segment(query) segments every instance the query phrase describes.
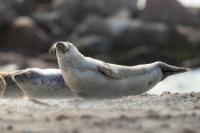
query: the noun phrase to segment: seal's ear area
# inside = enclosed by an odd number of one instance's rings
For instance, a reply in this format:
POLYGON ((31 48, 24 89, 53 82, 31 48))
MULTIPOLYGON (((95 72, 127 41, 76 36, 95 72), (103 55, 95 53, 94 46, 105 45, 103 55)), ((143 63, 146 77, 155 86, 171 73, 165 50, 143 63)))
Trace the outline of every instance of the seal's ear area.
POLYGON ((97 65, 97 68, 100 73, 107 77, 114 79, 123 79, 123 76, 122 76, 113 69, 109 64, 105 63, 101 65, 97 65))
POLYGON ((1 75, 0 78, 0 96, 2 96, 6 88, 6 83, 3 77, 1 75))

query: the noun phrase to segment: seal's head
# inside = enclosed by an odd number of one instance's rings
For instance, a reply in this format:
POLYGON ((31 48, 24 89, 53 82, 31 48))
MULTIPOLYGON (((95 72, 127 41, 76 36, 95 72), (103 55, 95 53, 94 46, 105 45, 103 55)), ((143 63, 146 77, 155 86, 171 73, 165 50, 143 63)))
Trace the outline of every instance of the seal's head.
POLYGON ((67 42, 62 42, 60 41, 54 44, 53 45, 50 49, 50 52, 56 53, 56 55, 58 58, 59 59, 66 58, 64 59, 68 58, 77 57, 75 56, 81 55, 76 47, 71 43, 67 42))
POLYGON ((6 87, 6 83, 3 77, 1 75, 0 78, 0 96, 2 96, 6 87))
POLYGON ((28 90, 33 88, 35 86, 41 85, 43 83, 42 80, 41 75, 43 74, 40 74, 39 69, 35 68, 31 68, 33 69, 28 69, 24 70, 21 72, 13 75, 12 77, 14 81, 15 81, 22 91, 24 95, 28 96, 29 92, 28 90))
POLYGON ((23 71, 19 73, 13 75, 13 79, 19 83, 21 84, 32 81, 33 79, 37 79, 38 76, 39 78, 39 73, 36 71, 38 71, 37 68, 33 68, 29 70, 29 69, 23 71))

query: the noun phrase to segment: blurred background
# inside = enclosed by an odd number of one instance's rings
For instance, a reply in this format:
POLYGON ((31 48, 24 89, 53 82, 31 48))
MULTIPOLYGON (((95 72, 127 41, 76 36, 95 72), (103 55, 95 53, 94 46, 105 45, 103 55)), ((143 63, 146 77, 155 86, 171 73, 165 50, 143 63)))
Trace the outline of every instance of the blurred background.
POLYGON ((33 67, 47 68, 51 67, 58 68, 55 55, 49 54, 48 50, 53 43, 57 41, 69 41, 75 44, 78 48, 85 56, 89 56, 109 62, 126 65, 135 65, 143 63, 148 63, 156 61, 163 61, 175 65, 196 68, 200 67, 200 1, 196 0, 83 0, 0 0, 0 70, 5 71, 33 67))

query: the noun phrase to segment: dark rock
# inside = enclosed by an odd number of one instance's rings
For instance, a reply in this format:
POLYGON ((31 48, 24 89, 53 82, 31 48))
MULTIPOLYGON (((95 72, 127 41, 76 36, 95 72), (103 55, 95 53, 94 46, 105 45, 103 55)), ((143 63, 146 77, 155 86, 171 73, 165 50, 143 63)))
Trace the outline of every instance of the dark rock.
POLYGON ((109 16, 115 13, 121 9, 127 9, 131 11, 135 11, 137 8, 137 0, 85 0, 84 2, 81 0, 66 0, 68 1, 62 0, 63 1, 59 2, 58 1, 57 8, 61 10, 65 10, 65 12, 68 12, 75 20, 80 21, 82 20, 89 15, 96 15, 105 16, 109 16))
POLYGON ((130 25, 131 20, 131 16, 129 11, 127 10, 121 10, 111 17, 107 17, 105 18, 93 15, 92 16, 88 16, 79 26, 77 26, 72 33, 69 38, 71 40, 75 40, 79 38, 80 37, 91 35, 98 35, 103 36, 108 38, 112 38, 118 35, 119 34, 130 25))
MULTIPOLYGON (((87 0, 83 2, 80 0, 68 0, 66 1, 63 0, 59 1, 55 1, 54 8, 53 8, 47 12, 48 11, 35 11, 33 14, 34 19, 36 19, 39 24, 47 30, 55 37, 59 40, 65 38, 73 31, 74 34, 74 28, 78 25, 81 23, 79 22, 85 21, 84 23, 94 24, 99 25, 99 29, 101 29, 103 24, 101 20, 99 18, 91 17, 87 17, 90 16, 108 16, 113 14, 117 12, 121 9, 126 9, 130 11, 132 14, 133 10, 136 10, 136 4, 137 0, 108 0, 94 0, 96 1, 91 0, 87 0)), ((77 27, 75 31, 76 32, 77 27)), ((106 29, 105 27, 104 30, 106 29)))
POLYGON ((22 16, 26 15, 30 15, 36 10, 46 10, 50 8, 52 6, 53 0, 14 0, 16 1, 12 1, 12 3, 13 7, 20 16, 22 15, 22 16))
POLYGON ((12 130, 13 128, 13 126, 12 125, 8 125, 7 128, 8 130, 12 130))
POLYGON ((16 13, 12 6, 12 1, 10 0, 0 0, 0 26, 3 25, 7 24, 5 23, 10 23, 15 19, 17 14, 16 13))
POLYGON ((32 53, 30 52, 35 52, 37 53, 47 51, 51 44, 49 44, 49 39, 47 35, 31 18, 27 17, 18 17, 13 23, 10 27, 7 34, 6 41, 7 45, 6 46, 12 49, 18 49, 22 48, 24 49, 28 49, 30 50, 23 53, 30 54, 32 53))
POLYGON ((146 21, 152 21, 163 22, 169 24, 177 24, 194 25, 199 25, 199 21, 200 22, 196 15, 191 12, 186 8, 180 4, 177 0, 164 0, 166 1, 160 0, 147 0, 146 6, 144 10, 141 15, 141 18, 146 21))
POLYGON ((60 114, 60 115, 56 117, 57 122, 58 121, 61 121, 69 119, 69 117, 63 114, 60 114))
POLYGON ((94 35, 105 36, 110 37, 111 35, 110 30, 109 32, 109 27, 107 23, 104 18, 96 16, 90 16, 88 17, 87 17, 85 21, 78 26, 74 30, 70 36, 69 39, 70 41, 74 41, 79 38, 90 35, 94 35))
POLYGON ((147 23, 139 21, 137 23, 133 22, 116 37, 115 36, 114 41, 112 47, 111 46, 112 52, 112 57, 117 60, 117 62, 128 64, 131 64, 132 62, 136 63, 135 61, 139 60, 138 64, 151 61, 158 61, 156 60, 166 61, 173 64, 179 64, 183 62, 185 60, 196 56, 198 52, 191 46, 189 41, 181 34, 174 28, 168 27, 162 24, 151 23, 147 23), (145 49, 141 48, 145 47, 145 49))
POLYGON ((15 11, 12 6, 12 0, 0 0, 0 40, 1 46, 5 46, 5 37, 6 31, 10 24, 15 19, 17 15, 15 11))
POLYGON ((195 49, 200 49, 200 28, 194 27, 196 28, 192 27, 181 26, 177 26, 176 30, 186 38, 195 49))
POLYGON ((39 0, 16 0, 14 1, 13 2, 13 6, 16 11, 19 15, 30 15, 34 10, 38 1, 39 0))
POLYGON ((74 43, 78 48, 81 52, 82 53, 87 56, 91 56, 95 57, 93 56, 104 55, 108 55, 110 51, 111 42, 108 38, 100 36, 90 35, 92 36, 88 36, 77 39, 74 43))
POLYGON ((166 56, 162 55, 156 51, 146 46, 142 46, 140 47, 138 46, 137 48, 133 48, 131 51, 130 49, 123 53, 119 55, 115 55, 114 57, 112 56, 114 60, 117 64, 132 65, 136 65, 140 64, 151 63, 157 61, 164 61, 169 63, 170 64, 176 64, 181 63, 180 61, 176 61, 166 56))
POLYGON ((54 42, 60 40, 73 42, 84 55, 115 63, 130 65, 152 62, 157 60, 169 62, 170 64, 179 65, 184 62, 184 65, 191 66, 199 66, 199 59, 200 39, 199 28, 184 25, 198 25, 200 22, 194 12, 192 12, 184 7, 176 0, 170 0, 166 1, 158 0, 147 0, 146 7, 143 11, 139 11, 137 5, 138 0, 84 0, 86 1, 78 0, 18 0, 14 1, 10 0, 0 0, 0 40, 1 46, 0 50, 10 49, 30 56, 34 56, 39 54, 38 59, 28 57, 12 55, 12 60, 8 54, 9 61, 4 60, 0 61, 1 68, 5 69, 5 67, 13 69, 29 67, 43 67, 50 66, 57 67, 56 63, 56 59, 46 55, 41 55, 41 53, 46 53, 52 44, 54 42), (20 15, 28 15, 25 17, 20 15))
POLYGON ((192 58, 198 55, 198 51, 193 46, 189 44, 192 43, 175 27, 168 26, 160 23, 146 22, 131 19, 130 15, 122 15, 122 12, 112 17, 109 17, 105 19, 100 17, 95 16, 91 16, 86 19, 83 23, 78 26, 70 36, 70 40, 76 44, 78 41, 78 47, 82 49, 81 52, 86 53, 86 55, 95 56, 95 53, 99 55, 101 51, 93 50, 99 46, 101 46, 103 50, 103 45, 99 45, 95 47, 90 44, 97 44, 95 43, 102 44, 104 39, 95 39, 93 35, 107 38, 111 44, 109 48, 108 56, 106 57, 113 59, 112 61, 122 64, 131 65, 156 61, 160 60, 161 61, 165 61, 169 63, 177 65, 183 63, 184 60, 192 58), (84 51, 91 51, 87 52, 84 51))
POLYGON ((43 27, 44 30, 51 34, 54 39, 57 40, 64 38, 66 38, 72 31, 77 24, 77 22, 75 22, 66 10, 54 10, 47 12, 41 11, 37 11, 33 13, 33 17, 41 27, 43 27))
POLYGON ((126 50, 131 48, 135 48, 138 46, 144 46, 157 47, 162 45, 162 42, 165 38, 167 30, 167 28, 165 25, 154 23, 147 23, 140 21, 136 20, 132 20, 128 26, 121 30, 120 34, 114 38, 114 44, 116 45, 113 45, 113 52, 116 53, 120 54, 120 52, 125 52, 122 50, 126 50), (120 47, 122 48, 119 48, 120 47))

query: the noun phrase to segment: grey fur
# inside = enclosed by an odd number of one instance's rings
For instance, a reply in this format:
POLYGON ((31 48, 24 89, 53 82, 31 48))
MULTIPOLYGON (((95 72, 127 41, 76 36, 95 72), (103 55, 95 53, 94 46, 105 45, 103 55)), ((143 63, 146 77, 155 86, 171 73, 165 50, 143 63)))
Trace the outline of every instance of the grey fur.
POLYGON ((27 69, 18 74, 14 74, 13 79, 16 81, 23 91, 28 97, 35 98, 65 98, 73 95, 72 91, 67 87, 63 79, 60 69, 44 69, 34 68, 31 68, 27 69))

